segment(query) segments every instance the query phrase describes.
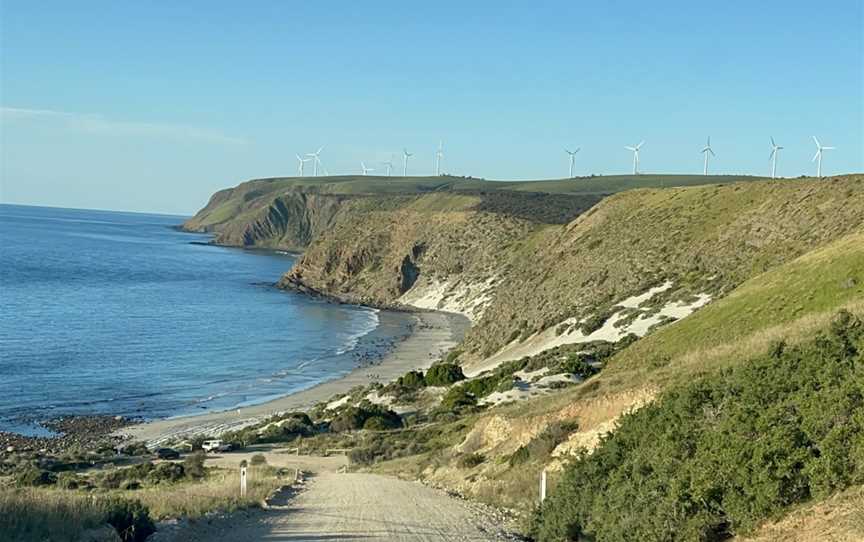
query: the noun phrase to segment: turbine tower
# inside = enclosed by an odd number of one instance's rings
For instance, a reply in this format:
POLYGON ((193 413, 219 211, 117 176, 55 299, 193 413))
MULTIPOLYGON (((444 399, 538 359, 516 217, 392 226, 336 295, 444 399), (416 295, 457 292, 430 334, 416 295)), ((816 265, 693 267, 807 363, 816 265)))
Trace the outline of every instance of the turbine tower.
POLYGON ((386 175, 388 178, 391 174, 391 170, 393 165, 391 160, 386 162, 382 162, 384 163, 382 164, 386 166, 386 175))
POLYGON ((625 149, 632 151, 634 153, 633 170, 634 176, 639 174, 638 170, 639 162, 639 151, 641 147, 645 142, 643 139, 638 145, 632 146, 625 146, 625 149))
POLYGON ((708 136, 707 143, 705 147, 700 151, 705 155, 704 164, 704 175, 708 175, 709 154, 712 156, 716 156, 714 152, 711 147, 710 140, 710 136, 708 136))
POLYGON ((575 156, 582 148, 577 148, 573 151, 567 150, 565 147, 565 151, 569 156, 569 178, 574 178, 574 172, 575 156))
POLYGON ((308 158, 302 158, 298 153, 296 156, 298 160, 298 176, 303 177, 304 173, 305 163, 312 159, 308 158))
POLYGON ((828 150, 834 150, 836 147, 828 146, 822 146, 818 139, 814 135, 813 138, 817 148, 817 151, 812 160, 813 161, 817 161, 817 177, 821 179, 821 168, 823 151, 828 150))
POLYGON ((407 177, 407 170, 408 158, 413 155, 412 153, 408 153, 407 149, 403 149, 403 176, 407 177))
POLYGON ((317 177, 318 175, 318 168, 321 163, 319 156, 325 146, 321 146, 315 153, 309 153, 305 156, 311 157, 313 161, 314 170, 313 175, 317 177))
POLYGON ((373 172, 375 170, 374 169, 366 167, 364 162, 361 161, 362 175, 364 176, 368 175, 369 172, 373 172))
POLYGON ((776 173, 777 157, 779 153, 779 150, 783 149, 784 147, 777 145, 772 137, 770 137, 772 150, 770 157, 772 163, 771 176, 772 180, 776 178, 776 173))
POLYGON ((439 147, 435 154, 436 158, 436 175, 439 176, 441 175, 441 161, 444 155, 443 150, 443 141, 439 141, 439 147))

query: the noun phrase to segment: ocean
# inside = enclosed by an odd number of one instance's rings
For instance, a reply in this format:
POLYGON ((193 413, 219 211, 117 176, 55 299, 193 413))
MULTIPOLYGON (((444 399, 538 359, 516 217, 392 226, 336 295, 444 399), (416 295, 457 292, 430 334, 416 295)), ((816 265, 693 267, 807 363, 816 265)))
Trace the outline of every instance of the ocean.
POLYGON ((270 286, 293 265, 295 254, 244 250, 207 245, 208 235, 183 233, 174 229, 185 217, 149 214, 0 205, 0 430, 36 435, 45 433, 37 422, 65 415, 106 414, 154 419, 255 404, 300 390, 351 371, 365 356, 374 355, 408 332, 409 319, 403 315, 330 303, 270 286))

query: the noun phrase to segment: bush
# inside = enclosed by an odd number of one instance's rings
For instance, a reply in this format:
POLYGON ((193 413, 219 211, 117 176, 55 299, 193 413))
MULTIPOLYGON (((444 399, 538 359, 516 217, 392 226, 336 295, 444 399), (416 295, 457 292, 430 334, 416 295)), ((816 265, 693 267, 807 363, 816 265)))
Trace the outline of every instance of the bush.
POLYGON ((468 407, 472 407, 477 405, 477 399, 473 394, 467 391, 465 385, 458 386, 455 386, 448 390, 442 399, 441 408, 450 411, 458 411, 468 407))
POLYGON ((185 474, 185 470, 183 464, 168 462, 157 464, 147 475, 148 481, 155 483, 169 482, 170 483, 176 482, 184 478, 185 474))
POLYGON ((194 453, 186 456, 183 462, 183 467, 185 476, 197 479, 203 478, 206 476, 207 472, 205 465, 206 455, 203 451, 198 451, 194 453))
POLYGON ((485 461, 485 457, 483 455, 475 453, 460 456, 457 460, 457 465, 459 468, 468 469, 473 468, 480 465, 485 461))
POLYGON ((262 454, 254 454, 250 459, 250 465, 254 466, 267 465, 266 457, 262 454))
POLYGON ((141 483, 137 480, 124 480, 120 485, 120 490, 137 490, 141 488, 141 483))
POLYGON ((57 477, 57 486, 63 489, 72 490, 77 489, 81 486, 81 481, 78 475, 73 472, 61 472, 57 477))
POLYGON ((14 482, 19 486, 40 486, 53 484, 56 480, 56 476, 47 470, 41 469, 33 465, 26 465, 13 475, 14 482))
POLYGON ((575 354, 569 356, 560 366, 560 371, 572 374, 582 379, 586 379, 592 376, 598 372, 598 370, 591 366, 582 355, 575 354))
POLYGON ((657 401, 621 418, 619 428, 589 455, 583 455, 569 465, 552 495, 544 503, 531 533, 540 541, 574 538, 574 534, 587 533, 594 539, 614 542, 628 540, 718 540, 749 532, 760 522, 814 496, 823 496, 864 481, 864 332, 860 320, 841 313, 828 331, 797 347, 772 348, 767 355, 666 390, 657 401))
POLYGON ((423 374, 419 371, 409 371, 409 372, 398 378, 396 382, 396 385, 406 391, 416 391, 426 386, 423 374))
POLYGON ((438 387, 449 386, 466 378, 460 366, 453 363, 440 363, 430 367, 425 376, 425 382, 427 386, 440 386, 438 387))
POLYGON ((511 467, 514 466, 520 465, 529 461, 531 457, 531 454, 527 446, 520 446, 508 459, 508 463, 511 467))
POLYGON ((149 510, 138 501, 131 501, 120 499, 114 499, 107 504, 105 522, 114 527, 123 542, 144 542, 146 538, 156 531, 155 526, 149 515, 149 510))
POLYGON ((397 428, 402 426, 401 419, 398 414, 380 405, 374 404, 368 401, 363 401, 359 406, 349 406, 345 408, 331 421, 330 428, 332 432, 338 432, 363 429, 367 421, 373 418, 380 419, 372 425, 386 429, 397 428))

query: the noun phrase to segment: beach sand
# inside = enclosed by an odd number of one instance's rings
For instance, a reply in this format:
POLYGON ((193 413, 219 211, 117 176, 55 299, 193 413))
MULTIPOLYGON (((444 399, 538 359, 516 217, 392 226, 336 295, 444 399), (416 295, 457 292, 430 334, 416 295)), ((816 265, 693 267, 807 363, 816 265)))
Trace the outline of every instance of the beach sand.
POLYGON ((410 370, 427 368, 461 340, 470 323, 463 315, 439 312, 418 312, 411 315, 417 319, 413 333, 400 342, 375 365, 360 367, 341 377, 321 383, 311 388, 264 403, 227 411, 205 413, 153 421, 124 428, 117 433, 154 445, 171 440, 187 438, 197 435, 213 435, 251 425, 275 413, 308 409, 320 402, 359 386, 365 386, 375 380, 385 383, 397 378, 410 370))

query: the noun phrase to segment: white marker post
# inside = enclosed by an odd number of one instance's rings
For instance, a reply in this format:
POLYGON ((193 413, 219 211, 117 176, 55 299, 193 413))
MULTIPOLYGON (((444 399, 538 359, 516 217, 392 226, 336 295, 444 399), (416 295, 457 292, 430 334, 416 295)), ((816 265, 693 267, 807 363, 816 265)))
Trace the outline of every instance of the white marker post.
POLYGON ((241 498, 245 498, 247 491, 247 466, 240 466, 240 494, 241 498))
POLYGON ((541 472, 540 481, 540 503, 542 504, 546 497, 547 477, 547 473, 545 469, 541 472))

